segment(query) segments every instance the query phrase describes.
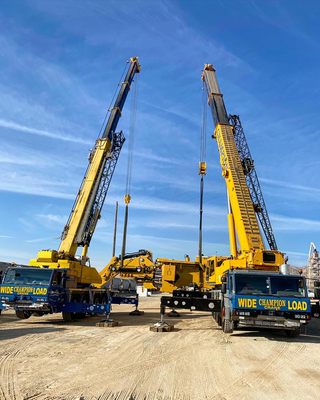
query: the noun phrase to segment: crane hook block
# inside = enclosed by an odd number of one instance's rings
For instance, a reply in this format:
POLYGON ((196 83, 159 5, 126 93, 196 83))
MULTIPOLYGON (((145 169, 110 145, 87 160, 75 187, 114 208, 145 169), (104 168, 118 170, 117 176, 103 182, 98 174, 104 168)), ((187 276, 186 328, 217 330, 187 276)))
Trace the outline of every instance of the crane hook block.
POLYGON ((129 204, 131 200, 131 196, 128 194, 127 193, 124 197, 124 201, 127 206, 129 204))
POLYGON ((206 175, 206 162, 204 161, 200 161, 199 164, 199 175, 206 175))

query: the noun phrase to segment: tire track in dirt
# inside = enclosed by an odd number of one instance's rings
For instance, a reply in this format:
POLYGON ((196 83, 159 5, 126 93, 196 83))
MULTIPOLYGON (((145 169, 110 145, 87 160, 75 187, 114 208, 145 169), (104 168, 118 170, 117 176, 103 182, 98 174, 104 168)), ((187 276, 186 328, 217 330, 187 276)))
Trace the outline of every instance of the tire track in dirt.
MULTIPOLYGON (((137 361, 123 367, 119 367, 111 369, 117 376, 117 378, 124 378, 134 371, 132 370, 141 371, 134 377, 135 381, 126 390, 118 391, 114 391, 109 388, 96 397, 93 397, 92 400, 170 400, 190 400, 191 396, 176 391, 173 387, 173 391, 171 395, 165 394, 161 388, 146 392, 139 389, 144 384, 146 384, 147 376, 154 369, 163 366, 180 359, 184 358, 185 350, 190 348, 190 344, 186 344, 182 346, 175 347, 171 350, 150 356, 146 359, 143 358, 146 356, 145 348, 139 357, 143 361, 137 361)), ((209 345, 213 340, 217 340, 215 352, 218 352, 221 341, 224 341, 225 334, 218 330, 216 331, 210 331, 210 336, 202 340, 197 342, 197 345, 208 343, 209 345)))
MULTIPOLYGON (((183 356, 183 352, 191 347, 189 343, 179 347, 177 346, 168 351, 165 351, 160 354, 156 354, 152 356, 149 356, 147 360, 144 360, 127 364, 123 366, 118 367, 112 370, 115 373, 119 372, 118 377, 124 377, 130 372, 134 369, 138 369, 140 367, 151 369, 161 365, 165 362, 167 363, 173 360, 178 359, 183 356)), ((196 342, 199 344, 202 344, 206 342, 210 342, 213 338, 212 336, 209 338, 204 339, 196 342)), ((218 331, 216 332, 219 334, 214 335, 215 337, 220 336, 218 331)))
MULTIPOLYGON (((249 378, 248 380, 248 375, 250 371, 243 374, 232 382, 227 390, 222 391, 217 393, 211 400, 219 400, 223 399, 227 400, 233 398, 234 395, 240 396, 240 393, 249 388, 253 387, 253 384, 249 378)), ((279 347, 278 343, 275 347, 277 348, 271 353, 275 354, 270 361, 268 358, 265 362, 262 361, 259 365, 261 372, 255 377, 254 381, 254 385, 257 385, 259 381, 259 377, 263 375, 264 368, 269 368, 275 364, 283 355, 286 351, 288 344, 286 343, 281 343, 279 347)), ((226 358, 225 363, 230 365, 232 361, 226 358)))
POLYGON ((6 348, 5 352, 0 358, 0 389, 2 396, 2 400, 22 400, 23 398, 18 387, 15 366, 15 362, 20 353, 26 349, 32 341, 32 343, 38 340, 37 335, 30 335, 25 337, 21 345, 21 341, 16 341, 6 348))
POLYGON ((229 390, 220 392, 215 395, 211 400, 219 400, 223 399, 227 400, 244 395, 244 391, 248 390, 248 388, 253 388, 262 383, 265 377, 265 371, 273 371, 275 367, 279 367, 284 363, 288 362, 289 359, 295 358, 297 353, 299 353, 307 347, 303 344, 299 345, 295 350, 292 350, 291 344, 286 342, 282 342, 281 344, 277 344, 271 353, 275 355, 270 359, 268 359, 263 362, 259 363, 259 371, 257 372, 249 371, 245 374, 243 374, 237 379, 233 382, 229 390))

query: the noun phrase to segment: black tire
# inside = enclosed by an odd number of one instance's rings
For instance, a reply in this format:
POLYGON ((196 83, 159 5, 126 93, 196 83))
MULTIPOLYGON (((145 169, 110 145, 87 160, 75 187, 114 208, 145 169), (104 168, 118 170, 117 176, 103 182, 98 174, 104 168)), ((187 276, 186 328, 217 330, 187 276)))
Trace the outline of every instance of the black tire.
POLYGON ((218 326, 221 326, 222 325, 221 314, 220 312, 213 312, 212 315, 214 320, 217 322, 218 326))
POLYGON ((75 320, 75 314, 71 312, 62 312, 62 317, 64 322, 71 322, 75 320))
POLYGON ((233 333, 233 321, 225 319, 224 319, 222 323, 222 328, 224 333, 233 333))
POLYGON ((298 328, 299 329, 291 330, 285 330, 285 333, 288 338, 294 338, 299 336, 300 334, 300 329, 298 328))
POLYGON ((41 317, 45 314, 42 312, 33 312, 32 315, 37 317, 41 317))
POLYGON ((75 313, 75 319, 84 319, 86 317, 86 313, 82 313, 78 312, 80 313, 75 313))
POLYGON ((16 310, 16 316, 20 319, 28 319, 31 315, 32 314, 28 311, 26 311, 16 310))

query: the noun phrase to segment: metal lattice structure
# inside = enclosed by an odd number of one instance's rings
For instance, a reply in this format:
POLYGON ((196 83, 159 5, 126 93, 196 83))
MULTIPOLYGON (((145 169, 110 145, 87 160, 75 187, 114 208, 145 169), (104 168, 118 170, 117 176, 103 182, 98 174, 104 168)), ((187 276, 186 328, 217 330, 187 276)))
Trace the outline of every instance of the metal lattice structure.
POLYGON ((320 260, 319 253, 314 243, 312 242, 311 241, 308 257, 308 264, 306 270, 307 285, 310 290, 314 291, 315 287, 319 287, 320 275, 320 260))
POLYGON ((121 130, 121 132, 113 134, 112 146, 108 155, 107 155, 100 179, 100 180, 97 192, 90 210, 89 216, 85 227, 83 236, 81 241, 78 245, 89 245, 97 222, 100 217, 101 210, 103 206, 113 175, 120 153, 123 144, 125 140, 125 138, 121 130))
POLYGON ((254 161, 252 158, 246 138, 243 130, 239 116, 235 115, 229 115, 229 123, 234 127, 234 137, 242 164, 246 179, 246 182, 249 189, 252 202, 253 202, 254 208, 267 241, 271 250, 277 250, 277 246, 271 223, 267 211, 257 174, 254 165, 254 161))

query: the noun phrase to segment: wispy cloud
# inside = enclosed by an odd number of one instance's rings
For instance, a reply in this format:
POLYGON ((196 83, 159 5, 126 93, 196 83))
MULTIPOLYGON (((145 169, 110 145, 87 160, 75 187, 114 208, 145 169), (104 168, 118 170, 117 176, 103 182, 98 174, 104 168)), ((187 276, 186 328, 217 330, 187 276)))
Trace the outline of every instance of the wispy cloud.
POLYGON ((0 191, 24 194, 37 196, 42 197, 56 198, 65 199, 74 199, 76 195, 71 193, 66 190, 68 185, 63 182, 56 182, 53 180, 51 181, 27 174, 6 173, 2 176, 2 180, 0 182, 0 191))
POLYGON ((22 251, 18 249, 12 250, 5 248, 0 248, 0 253, 1 261, 8 262, 13 262, 18 263, 27 264, 30 259, 30 253, 29 255, 27 251, 22 251))
POLYGON ((320 231, 320 221, 315 219, 313 220, 309 219, 284 216, 272 214, 271 217, 274 227, 276 231, 289 231, 300 232, 304 231, 311 232, 316 232, 320 231))
POLYGON ((45 137, 52 139, 88 145, 92 145, 92 143, 79 137, 77 137, 63 133, 58 133, 32 127, 27 126, 11 121, 0 119, 0 127, 9 129, 29 134, 45 137))
MULTIPOLYGON (((187 202, 171 201, 166 199, 162 199, 158 197, 140 196, 135 196, 133 200, 130 204, 130 207, 134 209, 149 210, 160 212, 164 212, 169 214, 176 213, 185 215, 191 213, 197 215, 199 211, 198 204, 191 203, 187 202)), ((206 207, 205 213, 209 216, 218 215, 225 215, 225 208, 218 206, 211 206, 206 207)), ((109 196, 107 200, 107 204, 114 204, 119 199, 109 196)))
POLYGON ((255 13, 263 22, 287 33, 296 39, 302 40, 309 45, 315 48, 319 48, 319 44, 317 40, 306 32, 300 25, 298 18, 295 18, 293 13, 291 12, 292 8, 284 6, 281 2, 279 3, 277 2, 272 4, 272 6, 270 2, 269 7, 265 7, 265 3, 263 8, 261 2, 251 1, 250 4, 254 9, 255 13))
POLYGON ((55 237, 44 237, 42 238, 28 239, 24 241, 27 243, 39 243, 46 242, 58 239, 55 237))
POLYGON ((48 214, 37 214, 39 215, 35 216, 41 220, 51 223, 60 223, 58 224, 66 223, 68 217, 66 215, 48 214))
POLYGON ((280 187, 284 189, 291 189, 295 191, 302 191, 315 194, 318 195, 320 194, 320 188, 319 188, 312 186, 308 186, 291 183, 290 182, 277 180, 265 178, 261 178, 260 181, 267 184, 274 186, 280 187))

